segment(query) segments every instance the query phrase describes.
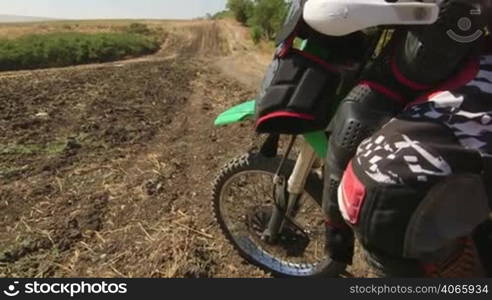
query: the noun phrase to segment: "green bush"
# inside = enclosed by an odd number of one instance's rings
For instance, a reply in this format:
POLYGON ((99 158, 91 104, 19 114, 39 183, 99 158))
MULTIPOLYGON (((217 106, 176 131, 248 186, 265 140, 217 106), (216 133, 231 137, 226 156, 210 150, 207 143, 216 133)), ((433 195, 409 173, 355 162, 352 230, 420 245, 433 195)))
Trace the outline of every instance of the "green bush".
POLYGON ((223 19, 235 17, 234 16, 232 12, 228 10, 223 10, 225 11, 221 11, 213 15, 212 18, 214 20, 218 20, 223 19))
POLYGON ((95 34, 73 33, 52 33, 41 35, 30 35, 14 39, 0 39, 0 71, 43 68, 58 67, 89 63, 113 61, 127 57, 143 55, 153 53, 159 49, 159 44, 155 39, 144 36, 140 34, 120 33, 101 33, 95 34))
POLYGON ((253 27, 257 26, 261 29, 265 38, 272 40, 276 38, 276 34, 282 29, 285 19, 287 15, 288 9, 287 3, 283 0, 257 0, 255 3, 253 13, 248 21, 248 24, 253 27))
POLYGON ((227 3, 227 7, 234 15, 237 21, 238 21, 243 24, 246 24, 251 17, 254 7, 254 3, 250 0, 228 0, 227 3))
POLYGON ((138 23, 133 23, 126 27, 125 28, 124 32, 131 34, 138 34, 145 35, 149 36, 153 34, 153 30, 149 28, 146 24, 138 23))
POLYGON ((263 30, 258 26, 253 26, 250 31, 251 32, 251 36, 253 40, 254 43, 257 44, 262 40, 263 36, 263 30))
POLYGON ((251 33, 253 40, 257 43, 262 39, 272 40, 275 39, 276 35, 282 27, 289 8, 289 1, 281 0, 227 0, 227 7, 231 13, 235 16, 236 20, 251 27, 251 33))

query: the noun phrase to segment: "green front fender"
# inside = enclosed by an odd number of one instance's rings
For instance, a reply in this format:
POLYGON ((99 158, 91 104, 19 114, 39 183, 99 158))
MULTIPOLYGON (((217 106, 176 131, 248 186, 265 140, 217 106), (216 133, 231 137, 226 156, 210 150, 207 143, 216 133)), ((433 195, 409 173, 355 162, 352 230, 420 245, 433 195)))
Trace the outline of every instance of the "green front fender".
POLYGON ((251 100, 231 108, 219 115, 215 121, 215 126, 222 126, 240 122, 254 117, 255 113, 255 108, 256 102, 255 100, 251 100))
MULTIPOLYGON (((254 118, 255 114, 256 100, 250 100, 234 107, 233 107, 219 115, 215 121, 215 126, 223 126, 236 123, 241 122, 245 120, 254 118)), ((319 157, 323 158, 326 157, 327 152, 328 148, 328 138, 325 132, 321 131, 315 132, 307 133, 303 135, 307 143, 309 143, 315 151, 319 157)))

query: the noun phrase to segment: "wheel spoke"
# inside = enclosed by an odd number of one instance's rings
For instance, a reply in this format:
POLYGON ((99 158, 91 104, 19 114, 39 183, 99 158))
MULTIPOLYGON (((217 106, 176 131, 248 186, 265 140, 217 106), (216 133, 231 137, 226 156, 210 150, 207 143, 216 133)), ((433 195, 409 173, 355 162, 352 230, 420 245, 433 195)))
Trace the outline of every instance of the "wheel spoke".
POLYGON ((261 171, 250 170, 236 174, 230 178, 223 188, 221 198, 223 202, 221 206, 221 214, 233 238, 248 236, 256 246, 285 264, 315 265, 324 258, 323 251, 322 233, 323 217, 322 211, 315 201, 306 193, 300 198, 300 208, 296 211, 295 222, 308 236, 303 235, 293 226, 287 223, 280 235, 279 241, 274 244, 269 244, 262 240, 261 236, 267 226, 273 204, 273 174, 261 171), (241 219, 237 216, 251 216, 241 219))

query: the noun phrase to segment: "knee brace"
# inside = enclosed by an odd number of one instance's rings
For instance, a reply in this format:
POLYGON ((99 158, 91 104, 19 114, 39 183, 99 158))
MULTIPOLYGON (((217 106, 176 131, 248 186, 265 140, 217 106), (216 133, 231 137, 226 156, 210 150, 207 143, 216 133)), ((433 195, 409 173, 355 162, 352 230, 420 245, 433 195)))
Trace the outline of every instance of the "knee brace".
POLYGON ((330 141, 330 154, 328 158, 328 165, 339 172, 343 172, 349 161, 354 155, 359 144, 376 130, 399 112, 402 108, 402 104, 395 100, 380 92, 383 87, 378 88, 377 84, 369 82, 364 82, 355 87, 341 104, 339 109, 330 127, 331 134, 330 141))
POLYGON ((381 92, 385 88, 374 83, 368 82, 363 82, 355 88, 342 103, 335 117, 330 126, 331 135, 329 145, 329 149, 326 160, 325 173, 324 195, 323 204, 325 212, 329 218, 335 221, 339 218, 338 206, 336 199, 336 193, 340 180, 347 165, 354 155, 359 144, 401 110, 402 104, 381 92))

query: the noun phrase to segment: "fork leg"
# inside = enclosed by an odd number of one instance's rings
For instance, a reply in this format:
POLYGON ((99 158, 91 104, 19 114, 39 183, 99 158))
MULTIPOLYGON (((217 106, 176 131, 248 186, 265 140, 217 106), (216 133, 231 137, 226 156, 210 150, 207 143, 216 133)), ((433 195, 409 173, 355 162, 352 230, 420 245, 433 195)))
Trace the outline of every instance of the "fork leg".
POLYGON ((264 234, 264 239, 274 244, 278 235, 282 230, 286 215, 291 216, 302 193, 303 195, 305 185, 310 172, 316 158, 316 154, 313 148, 307 143, 304 141, 294 169, 285 188, 285 183, 277 183, 278 187, 276 192, 278 206, 273 206, 273 213, 268 225, 268 227, 264 234))

